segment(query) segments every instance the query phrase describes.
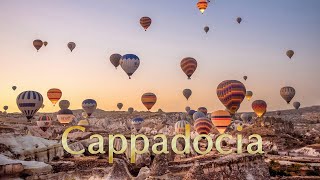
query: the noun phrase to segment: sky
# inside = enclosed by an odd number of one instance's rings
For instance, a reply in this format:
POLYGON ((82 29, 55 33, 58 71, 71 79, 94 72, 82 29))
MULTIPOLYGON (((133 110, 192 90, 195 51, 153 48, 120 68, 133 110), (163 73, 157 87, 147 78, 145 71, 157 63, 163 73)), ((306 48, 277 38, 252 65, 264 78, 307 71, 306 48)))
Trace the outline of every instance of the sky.
POLYGON ((26 90, 34 90, 43 94, 45 107, 39 112, 54 112, 59 110, 59 106, 53 106, 46 96, 46 92, 51 88, 60 88, 63 93, 62 98, 71 101, 70 109, 80 109, 82 100, 90 98, 95 99, 100 109, 109 110, 117 110, 116 104, 121 101, 124 105, 123 110, 133 107, 138 110, 146 110, 141 101, 141 94, 148 92, 156 93, 158 100, 151 111, 155 111, 160 108, 165 111, 183 111, 186 106, 196 109, 201 106, 206 106, 209 112, 225 108, 216 96, 216 88, 222 80, 240 80, 254 94, 250 102, 244 100, 239 111, 252 111, 251 102, 258 99, 265 100, 268 104, 268 110, 288 109, 293 108, 280 97, 280 87, 291 86, 296 89, 296 95, 292 101, 301 101, 302 107, 320 104, 319 92, 320 88, 319 78, 320 22, 320 0, 260 0, 220 0, 212 1, 203 15, 197 9, 195 0, 163 0, 159 1, 141 0, 104 1, 98 0, 57 0, 53 1, 33 0, 0 0, 0 106, 9 105, 9 112, 18 112, 16 98, 19 93, 26 90), (121 67, 116 70, 110 62, 109 57, 112 53, 126 54, 135 53, 140 59, 140 66, 130 81, 121 67), (198 67, 190 81, 180 68, 180 61, 185 57, 194 57, 198 62, 198 67), (143 16, 149 16, 153 23, 145 33, 138 20, 143 16), (37 52, 32 45, 34 38, 49 42, 37 52), (189 88, 194 92, 188 102, 181 93, 184 88, 189 88), (71 54, 66 44, 71 41, 78 45, 71 54), (293 49, 295 54, 291 61, 284 53, 289 49, 293 49), (240 25, 235 22, 239 15, 243 20, 240 25), (203 31, 204 26, 210 26, 208 34, 203 31), (247 82, 242 79, 243 75, 249 76, 247 82), (18 87, 15 92, 11 88, 14 84, 18 87))

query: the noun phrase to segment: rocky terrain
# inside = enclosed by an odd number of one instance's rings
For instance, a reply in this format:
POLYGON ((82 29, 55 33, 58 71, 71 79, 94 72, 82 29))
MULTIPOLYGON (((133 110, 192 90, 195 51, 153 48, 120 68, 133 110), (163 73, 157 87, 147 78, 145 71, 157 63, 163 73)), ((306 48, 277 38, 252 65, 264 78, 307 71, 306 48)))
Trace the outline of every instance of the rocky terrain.
MULTIPOLYGON (((243 137, 243 154, 236 154, 224 155, 218 154, 214 147, 208 155, 199 155, 192 148, 190 154, 177 155, 169 148, 169 153, 157 155, 151 151, 151 145, 157 142, 153 139, 153 135, 160 134, 165 134, 168 138, 169 147, 174 134, 174 124, 180 119, 186 119, 193 122, 185 113, 145 112, 135 112, 131 114, 125 112, 97 110, 89 120, 90 125, 86 128, 86 132, 75 131, 69 134, 69 146, 74 150, 87 149, 83 155, 71 155, 64 150, 61 143, 61 135, 66 127, 62 126, 55 120, 50 128, 44 133, 36 124, 37 116, 30 123, 18 113, 6 114, 1 114, 0 123, 0 179, 100 179, 134 179, 138 180, 149 179, 320 179, 320 105, 293 110, 287 110, 281 111, 281 115, 276 115, 276 112, 269 112, 262 118, 255 118, 250 122, 242 122, 243 131, 239 132, 235 130, 235 124, 231 124, 228 129, 228 133, 235 135, 241 133, 243 137), (126 150, 124 154, 116 155, 113 164, 108 163, 108 153, 95 155, 90 154, 87 150, 88 146, 95 141, 88 138, 93 134, 99 134, 103 136, 105 149, 108 150, 108 135, 120 133, 126 135, 129 147, 130 142, 129 135, 139 133, 132 128, 130 120, 138 116, 144 118, 143 128, 138 132, 148 136, 150 143, 149 152, 141 155, 137 154, 135 164, 130 164, 130 147, 126 150), (253 155, 246 153, 245 146, 250 143, 246 138, 252 134, 261 134, 263 141, 263 149, 265 153, 253 155)), ((77 118, 69 125, 76 125, 81 118, 82 110, 73 110, 77 118)), ((227 141, 223 146, 227 148, 236 148, 236 141, 232 139, 227 141)), ((213 128, 212 135, 213 141, 218 136, 217 131, 213 128)), ((199 142, 200 149, 206 147, 206 143, 199 142)), ((191 140, 196 136, 192 126, 191 140)), ((116 140, 115 149, 121 149, 120 145, 116 140)), ((178 149, 184 146, 179 140, 178 149)), ((141 145, 141 141, 136 141, 137 147, 141 145)), ((49 114, 55 118, 57 114, 49 114)))

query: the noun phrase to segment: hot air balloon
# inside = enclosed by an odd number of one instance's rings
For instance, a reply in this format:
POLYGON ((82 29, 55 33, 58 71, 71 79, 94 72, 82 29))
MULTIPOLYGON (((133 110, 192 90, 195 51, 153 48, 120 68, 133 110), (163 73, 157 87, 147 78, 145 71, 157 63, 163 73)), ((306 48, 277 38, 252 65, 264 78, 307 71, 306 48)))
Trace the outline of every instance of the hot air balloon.
POLYGON ((267 108, 267 103, 265 101, 261 100, 255 100, 252 104, 252 108, 258 117, 262 117, 266 112, 267 108))
POLYGON ((232 115, 234 115, 240 107, 240 105, 244 98, 246 93, 246 89, 244 85, 239 81, 235 80, 227 80, 220 83, 217 88, 217 95, 219 99, 226 108, 230 113, 232 115))
POLYGON ((200 112, 201 112, 205 115, 207 115, 207 108, 203 107, 199 107, 197 111, 200 112))
POLYGON ((141 17, 140 19, 140 23, 142 27, 143 27, 145 31, 148 29, 152 22, 151 18, 147 17, 141 17))
POLYGON ((130 80, 132 75, 136 70, 137 70, 140 64, 140 60, 136 55, 132 54, 126 54, 122 56, 120 61, 120 65, 125 72, 126 72, 129 77, 130 80))
POLYGON ((293 58, 294 52, 293 50, 288 50, 286 53, 286 54, 291 60, 292 56, 293 58))
POLYGON ((82 126, 84 126, 85 127, 90 125, 88 120, 84 119, 82 120, 80 120, 77 125, 82 126))
POLYGON ((192 109, 188 106, 185 107, 186 112, 188 112, 192 109))
POLYGON ((241 17, 237 17, 236 20, 238 24, 240 24, 242 20, 242 18, 241 17))
POLYGON ((212 122, 207 118, 206 117, 203 117, 196 119, 194 125, 194 127, 197 133, 200 134, 208 134, 210 133, 213 126, 212 122))
POLYGON ((46 132, 49 127, 51 126, 52 122, 52 118, 50 116, 46 115, 41 115, 43 116, 40 116, 37 122, 36 122, 38 127, 45 132, 46 132))
POLYGON ((144 121, 144 119, 140 117, 138 117, 133 119, 132 118, 131 124, 132 122, 132 126, 138 131, 142 128, 142 125, 144 121))
POLYGON ((191 95, 192 95, 192 91, 189 89, 184 89, 183 92, 184 97, 188 100, 191 95))
POLYGON ((12 88, 14 91, 18 88, 16 86, 12 86, 12 88))
POLYGON ((219 110, 217 111, 216 111, 212 113, 211 114, 211 120, 212 122, 221 134, 225 132, 226 128, 231 124, 231 120, 232 120, 231 116, 229 112, 224 110, 219 110))
POLYGON ((8 110, 8 106, 4 106, 3 108, 6 112, 8 110))
POLYGON ((24 91, 17 96, 16 102, 19 109, 26 117, 29 121, 34 115, 40 108, 43 103, 43 96, 39 93, 35 91, 24 91))
POLYGON ((128 109, 129 114, 132 114, 134 110, 134 108, 130 107, 128 109))
POLYGON ((185 134, 185 129, 187 124, 191 124, 187 121, 185 120, 181 120, 175 123, 175 134, 185 134))
POLYGON ((57 102, 58 102, 62 95, 62 94, 61 90, 56 88, 53 88, 49 90, 48 89, 47 96, 54 106, 57 102))
POLYGON ((194 58, 190 57, 187 57, 182 59, 180 64, 181 68, 186 75, 187 75, 188 79, 191 79, 192 74, 194 73, 197 67, 197 62, 194 58))
POLYGON ((89 118, 96 109, 97 107, 97 102, 95 100, 91 99, 87 99, 82 102, 82 107, 83 109, 87 114, 89 118))
POLYGON ((246 81, 248 77, 247 76, 243 76, 243 79, 246 81))
POLYGON ((155 94, 153 93, 144 93, 141 98, 141 100, 145 107, 149 110, 153 107, 157 100, 157 98, 155 94))
POLYGON ((37 39, 33 41, 33 46, 35 47, 37 51, 42 47, 43 43, 41 40, 37 39))
POLYGON ((299 109, 300 105, 300 102, 294 102, 293 105, 295 109, 299 109))
POLYGON ((206 115, 202 112, 198 111, 194 113, 193 116, 193 120, 195 120, 199 118, 206 117, 206 115))
POLYGON ((71 52, 75 49, 76 45, 74 42, 69 42, 67 45, 67 46, 70 50, 71 52))
POLYGON ((46 42, 45 40, 43 43, 44 46, 47 46, 48 44, 47 40, 46 42))
POLYGON ((197 4, 197 6, 201 13, 203 14, 206 9, 208 5, 207 0, 199 0, 197 4))
POLYGON ((70 102, 67 100, 61 100, 59 103, 60 110, 61 109, 68 109, 70 105, 70 102))
POLYGON ((122 103, 118 103, 117 106, 119 110, 121 110, 123 106, 123 104, 122 103))
POLYGON ((74 116, 72 111, 68 109, 62 109, 60 110, 59 110, 57 114, 57 118, 60 123, 64 125, 68 124, 76 117, 74 116))
POLYGON ((292 100, 295 95, 295 89, 293 87, 288 86, 281 88, 280 93, 280 94, 285 101, 289 104, 291 100, 292 100))
POLYGON ((249 102, 250 100, 253 95, 252 91, 246 91, 246 96, 244 97, 246 97, 249 102))
POLYGON ((209 27, 207 26, 206 27, 205 25, 204 30, 206 33, 209 31, 209 27))
POLYGON ((196 114, 196 111, 194 110, 189 110, 188 113, 188 115, 193 116, 195 112, 196 114))
POLYGON ((41 108, 42 110, 45 106, 43 103, 41 106, 41 108))
POLYGON ((250 122, 252 118, 252 117, 251 113, 242 113, 240 117, 244 122, 250 122))
POLYGON ((119 66, 121 57, 123 57, 119 54, 112 54, 110 57, 110 62, 115 66, 116 70, 118 66, 119 66))

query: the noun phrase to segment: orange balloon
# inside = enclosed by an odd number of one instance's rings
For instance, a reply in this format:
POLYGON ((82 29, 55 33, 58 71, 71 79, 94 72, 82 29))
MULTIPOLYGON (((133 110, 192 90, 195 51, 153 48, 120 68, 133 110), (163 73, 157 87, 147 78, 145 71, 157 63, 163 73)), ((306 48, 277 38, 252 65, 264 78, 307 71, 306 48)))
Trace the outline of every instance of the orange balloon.
POLYGON ((47 96, 54 106, 57 102, 58 102, 62 95, 62 91, 61 90, 56 88, 53 88, 49 90, 48 89, 47 96))
POLYGON ((146 93, 142 95, 141 100, 145 107, 149 110, 153 107, 157 100, 157 98, 155 94, 153 93, 146 93))

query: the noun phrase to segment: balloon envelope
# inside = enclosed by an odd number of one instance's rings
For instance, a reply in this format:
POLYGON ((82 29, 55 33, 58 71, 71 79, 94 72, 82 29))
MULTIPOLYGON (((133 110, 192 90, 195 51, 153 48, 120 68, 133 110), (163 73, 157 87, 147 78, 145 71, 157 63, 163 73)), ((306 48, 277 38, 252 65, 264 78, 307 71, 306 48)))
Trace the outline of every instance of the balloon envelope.
POLYGON ((70 105, 70 102, 67 100, 61 100, 59 103, 60 110, 61 109, 68 109, 70 105))
POLYGON ((237 17, 236 21, 237 21, 239 25, 242 21, 242 18, 241 17, 237 17))
POLYGON ((208 134, 210 133, 213 126, 212 122, 207 118, 205 117, 201 117, 203 118, 199 118, 195 120, 194 127, 197 133, 200 134, 208 134))
POLYGON ((58 121, 62 124, 68 124, 73 120, 75 116, 74 116, 72 111, 68 109, 62 109, 58 111, 57 116, 58 121))
POLYGON ((186 107, 185 108, 186 112, 188 112, 192 109, 188 106, 186 107))
POLYGON ((8 106, 4 106, 3 108, 5 111, 8 110, 8 106))
POLYGON ((123 104, 122 103, 118 103, 117 106, 119 110, 121 110, 123 106, 123 104))
POLYGON ((197 4, 197 6, 200 12, 203 13, 204 13, 204 12, 206 9, 208 5, 208 4, 206 0, 199 0, 197 4))
POLYGON ((288 50, 286 53, 286 54, 291 60, 292 56, 293 58, 294 52, 293 50, 288 50))
POLYGON ((18 88, 16 86, 12 86, 12 89, 15 90, 18 88))
POLYGON ((95 100, 91 99, 87 99, 82 102, 82 107, 83 109, 87 114, 89 118, 96 109, 97 107, 97 102, 95 100))
POLYGON ((211 114, 211 119, 212 123, 213 123, 220 133, 224 133, 227 127, 231 124, 231 120, 232 120, 231 116, 229 112, 224 110, 220 110, 216 111, 212 113, 211 114))
POLYGON ((205 25, 204 30, 206 33, 209 31, 209 27, 207 26, 206 27, 205 25))
POLYGON ((149 110, 153 107, 157 100, 157 98, 155 94, 153 93, 146 93, 142 95, 141 100, 145 107, 149 110))
POLYGON ((199 107, 197 111, 200 112, 201 112, 205 115, 207 115, 207 108, 205 107, 199 107))
POLYGON ((187 122, 189 121, 183 120, 181 120, 175 123, 175 134, 185 134, 186 125, 191 123, 187 122))
POLYGON ((27 118, 29 120, 33 117, 35 113, 39 110, 43 103, 43 96, 39 93, 35 91, 25 91, 21 93, 17 96, 16 102, 19 109, 27 118))
POLYGON ((288 86, 281 88, 280 93, 280 94, 282 97, 287 103, 288 104, 289 104, 295 95, 295 89, 293 87, 288 86))
POLYGON ((132 126, 138 131, 142 128, 142 125, 144 121, 144 119, 140 117, 138 117, 133 119, 132 118, 131 124, 132 122, 132 126))
POLYGON ((293 105, 295 109, 299 109, 300 105, 301 105, 300 102, 294 102, 293 105))
POLYGON ((54 106, 57 102, 58 102, 62 95, 62 91, 61 90, 56 88, 53 88, 49 90, 48 89, 47 96, 54 106))
POLYGON ((217 88, 217 95, 219 99, 222 103, 227 109, 230 113, 231 115, 235 114, 240 107, 241 104, 244 98, 246 93, 246 89, 244 85, 240 81, 234 80, 227 80, 220 83, 217 88))
POLYGON ((188 100, 191 95, 192 95, 192 91, 189 89, 184 89, 183 92, 184 97, 188 100))
POLYGON ((140 20, 140 24, 144 29, 146 31, 148 29, 152 22, 151 18, 144 16, 146 17, 141 17, 140 20))
POLYGON ((130 80, 133 74, 138 68, 140 64, 140 60, 137 55, 131 54, 126 54, 122 56, 120 60, 120 65, 125 72, 126 72, 129 77, 130 80))
POLYGON ((261 117, 266 113, 267 109, 267 103, 265 101, 261 100, 255 100, 252 104, 252 108, 258 117, 261 117))
POLYGON ((191 77, 195 71, 197 67, 197 62, 194 58, 190 57, 187 57, 182 59, 180 64, 181 68, 186 75, 187 75, 188 79, 191 79, 191 77))
POLYGON ((69 42, 67 45, 67 46, 70 50, 71 52, 75 49, 76 45, 74 42, 69 42))
POLYGON ((42 47, 43 43, 41 40, 37 39, 33 41, 33 46, 35 47, 37 51, 42 47))
POLYGON ((49 42, 45 41, 43 42, 44 46, 47 46, 49 44, 47 43, 49 42))
POLYGON ((40 116, 37 122, 36 121, 38 127, 44 131, 44 132, 51 126, 52 122, 52 118, 50 116, 46 115, 41 115, 43 116, 40 116))
POLYGON ((123 57, 121 55, 116 53, 117 54, 112 54, 110 57, 110 61, 115 67, 116 68, 119 66, 121 57, 123 57))
POLYGON ((199 118, 206 117, 206 115, 202 112, 198 111, 194 113, 193 116, 193 120, 195 120, 199 118))
POLYGON ((253 95, 252 91, 246 91, 246 97, 249 102, 250 100, 253 95))
POLYGON ((134 108, 130 107, 128 109, 129 114, 132 114, 134 110, 134 108))

